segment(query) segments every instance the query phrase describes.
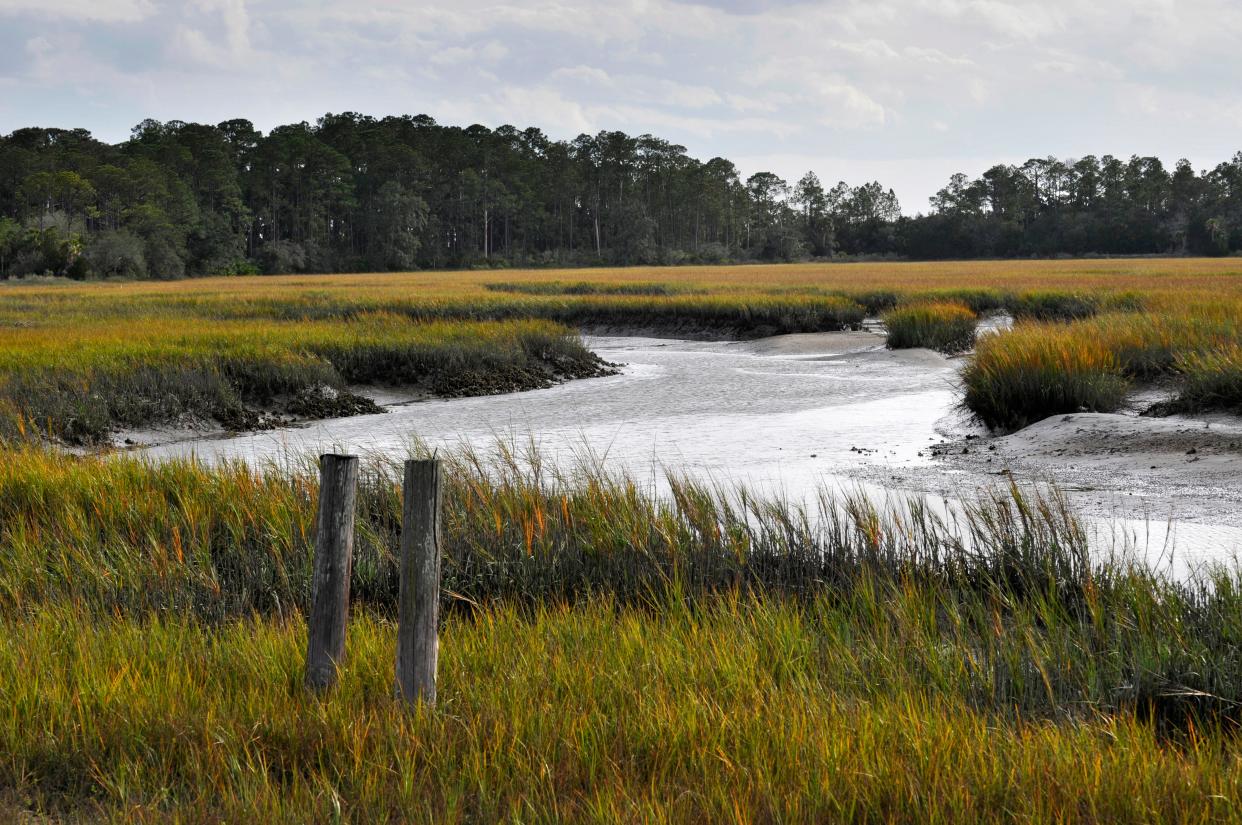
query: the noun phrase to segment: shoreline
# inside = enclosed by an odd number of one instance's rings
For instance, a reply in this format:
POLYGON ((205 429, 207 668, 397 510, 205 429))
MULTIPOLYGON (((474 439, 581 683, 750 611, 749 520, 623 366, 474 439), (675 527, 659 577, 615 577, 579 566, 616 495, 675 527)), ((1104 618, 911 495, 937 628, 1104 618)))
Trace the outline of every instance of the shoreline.
POLYGON ((1057 415, 1012 434, 992 434, 958 407, 952 390, 962 359, 920 349, 889 350, 874 331, 785 335, 752 341, 710 342, 619 337, 586 341, 603 360, 628 362, 627 368, 594 386, 568 380, 543 393, 442 400, 400 386, 353 388, 385 407, 387 415, 300 423, 286 430, 229 437, 226 433, 168 428, 128 434, 156 455, 258 456, 344 444, 363 451, 399 451, 408 434, 445 446, 461 442, 486 450, 490 439, 511 430, 571 454, 590 440, 616 467, 635 466, 645 475, 651 468, 642 457, 660 453, 670 466, 743 480, 758 477, 802 492, 821 482, 833 486, 861 483, 901 494, 970 500, 975 491, 1016 479, 1031 483, 1051 482, 1072 494, 1084 517, 1141 521, 1146 518, 1242 527, 1242 420, 1233 415, 1153 417, 1139 415, 1157 390, 1138 392, 1122 413, 1057 415), (755 393, 794 391, 798 400, 789 408, 753 400, 736 405, 738 379, 755 393), (755 434, 732 451, 739 426, 755 434))

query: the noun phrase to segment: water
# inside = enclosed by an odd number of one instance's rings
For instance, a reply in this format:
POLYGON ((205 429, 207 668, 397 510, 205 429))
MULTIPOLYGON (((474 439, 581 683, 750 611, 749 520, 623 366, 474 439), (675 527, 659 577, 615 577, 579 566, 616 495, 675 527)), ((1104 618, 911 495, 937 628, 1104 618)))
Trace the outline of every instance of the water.
POLYGON ((642 471, 660 465, 713 474, 733 480, 798 490, 851 467, 889 463, 924 465, 932 462, 925 448, 938 438, 936 426, 953 404, 954 364, 936 356, 887 353, 879 336, 861 333, 835 336, 787 336, 767 342, 697 342, 639 338, 587 338, 588 346, 607 360, 624 364, 621 375, 572 382, 547 389, 505 395, 422 402, 393 407, 387 414, 328 420, 313 425, 228 438, 167 444, 147 451, 153 457, 195 453, 205 458, 277 459, 291 451, 315 453, 333 449, 367 453, 399 453, 417 437, 434 446, 490 446, 498 437, 531 436, 548 456, 563 459, 586 448, 613 466, 642 471))
MULTIPOLYGON (((145 450, 152 457, 195 454, 207 460, 234 458, 258 461, 329 451, 400 455, 418 438, 430 446, 450 448, 464 444, 488 450, 500 439, 535 442, 546 460, 568 465, 586 456, 650 480, 655 490, 666 489, 665 472, 689 473, 801 500, 822 486, 867 490, 878 496, 914 490, 952 508, 954 502, 998 481, 995 475, 957 468, 931 456, 928 447, 946 437, 981 432, 956 410, 955 380, 960 362, 924 351, 888 352, 881 336, 864 332, 786 336, 754 342, 698 342, 629 337, 588 337, 588 346, 608 361, 624 363, 621 374, 522 393, 396 405, 386 414, 329 420, 302 427, 217 439, 172 443, 145 450)), ((1131 545, 1150 560, 1166 563, 1170 545, 1177 569, 1206 559, 1229 557, 1242 545, 1242 528, 1208 519, 1180 523, 1148 498, 1143 507, 1161 515, 1153 519, 1126 509, 1124 488, 1073 494, 1090 514, 1099 547, 1131 545)))

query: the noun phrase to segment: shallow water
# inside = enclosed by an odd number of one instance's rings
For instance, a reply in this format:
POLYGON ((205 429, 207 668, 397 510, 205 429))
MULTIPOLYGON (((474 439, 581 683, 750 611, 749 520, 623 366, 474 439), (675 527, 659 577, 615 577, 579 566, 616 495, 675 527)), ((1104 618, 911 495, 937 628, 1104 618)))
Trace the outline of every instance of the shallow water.
POLYGON ((907 466, 932 463, 925 448, 937 438, 936 426, 954 404, 952 363, 936 356, 917 358, 885 351, 881 337, 864 333, 838 336, 786 336, 779 351, 766 342, 699 342, 638 338, 587 338, 588 345, 604 359, 623 364, 621 375, 577 381, 544 390, 394 406, 389 413, 316 422, 310 426, 157 446, 146 451, 154 457, 195 453, 205 458, 273 459, 295 452, 347 451, 388 453, 405 450, 416 437, 435 447, 464 443, 488 448, 499 438, 532 437, 549 456, 561 458, 587 450, 611 466, 643 471, 658 465, 709 473, 724 479, 798 490, 851 466, 897 463, 907 466))
MULTIPOLYGON (((664 488, 664 471, 702 475, 800 499, 822 486, 852 489, 860 484, 877 495, 892 494, 891 478, 935 477, 938 484, 921 486, 922 491, 942 492, 939 501, 971 497, 980 488, 998 483, 994 475, 956 469, 931 456, 928 447, 946 437, 981 431, 955 410, 957 362, 925 351, 888 352, 880 336, 865 332, 781 337, 753 342, 700 342, 628 337, 591 337, 587 345, 607 360, 624 364, 620 374, 523 393, 396 405, 386 414, 329 420, 302 427, 229 438, 172 443, 144 450, 153 457, 195 454, 208 460, 226 457, 260 461, 330 451, 402 455, 416 438, 432 446, 471 445, 488 451, 500 437, 523 444, 531 438, 545 458, 566 465, 586 457, 649 479, 656 489, 664 488)), ((1176 569, 1205 559, 1229 557, 1242 545, 1242 529, 1201 519, 1177 524, 1175 512, 1146 520, 1121 511, 1114 517, 1092 519, 1100 547, 1127 546, 1154 561, 1165 561, 1171 544, 1176 569)), ((1098 514, 1111 497, 1122 500, 1125 490, 1092 490, 1090 509, 1098 514)))

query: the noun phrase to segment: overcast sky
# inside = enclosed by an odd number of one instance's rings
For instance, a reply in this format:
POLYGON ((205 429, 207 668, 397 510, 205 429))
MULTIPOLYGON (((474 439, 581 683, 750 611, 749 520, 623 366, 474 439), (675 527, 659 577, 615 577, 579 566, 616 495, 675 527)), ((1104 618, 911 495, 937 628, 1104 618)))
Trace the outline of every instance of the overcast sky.
POLYGON ((85 127, 107 141, 122 141, 143 117, 209 122, 244 116, 263 129, 349 109, 374 115, 427 113, 444 124, 537 125, 557 139, 605 129, 654 134, 684 145, 696 157, 725 156, 747 173, 769 169, 793 181, 810 168, 826 182, 878 180, 896 190, 907 213, 926 209, 927 199, 956 170, 976 175, 992 164, 1048 155, 1157 154, 1170 164, 1184 155, 1202 169, 1242 149, 1242 4, 1235 0, 948 0, 792 3, 781 0, 723 0, 698 4, 663 0, 577 0, 516 2, 357 0, 318 3, 289 0, 0 0, 0 134, 25 126, 85 127))

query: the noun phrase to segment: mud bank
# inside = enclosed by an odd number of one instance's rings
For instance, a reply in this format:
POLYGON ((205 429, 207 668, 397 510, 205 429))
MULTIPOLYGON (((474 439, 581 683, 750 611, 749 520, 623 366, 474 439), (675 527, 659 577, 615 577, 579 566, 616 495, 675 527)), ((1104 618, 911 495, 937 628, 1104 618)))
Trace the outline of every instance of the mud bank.
POLYGON ((1101 506, 1119 507, 1131 516, 1143 513, 1166 517, 1170 511, 1183 519, 1209 519, 1242 526, 1242 418, 1220 414, 1198 419, 1181 416, 1157 418, 1118 414, 1081 413, 1053 416, 1010 435, 994 438, 961 435, 933 448, 933 452, 949 469, 976 474, 1006 472, 1020 478, 1045 478, 1072 492, 1100 494, 1101 506))
POLYGON ((416 383, 393 386, 361 385, 338 389, 326 385, 304 391, 293 396, 272 398, 261 404, 242 404, 223 415, 184 415, 175 421, 154 423, 147 427, 125 429, 111 433, 106 442, 110 448, 141 447, 206 440, 226 439, 240 435, 310 426, 323 420, 384 414, 389 407, 436 399, 449 399, 510 394, 551 387, 569 381, 617 374, 617 368, 592 353, 583 358, 545 357, 530 367, 502 366, 435 373, 416 383))

